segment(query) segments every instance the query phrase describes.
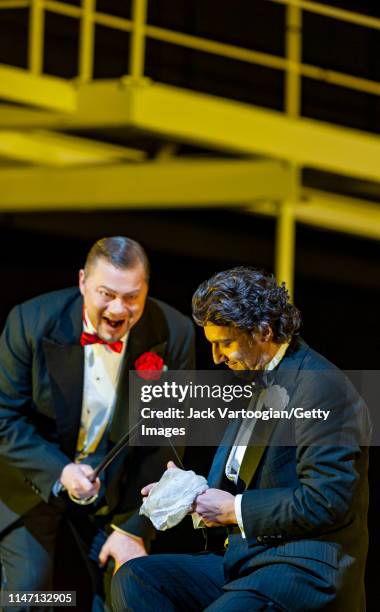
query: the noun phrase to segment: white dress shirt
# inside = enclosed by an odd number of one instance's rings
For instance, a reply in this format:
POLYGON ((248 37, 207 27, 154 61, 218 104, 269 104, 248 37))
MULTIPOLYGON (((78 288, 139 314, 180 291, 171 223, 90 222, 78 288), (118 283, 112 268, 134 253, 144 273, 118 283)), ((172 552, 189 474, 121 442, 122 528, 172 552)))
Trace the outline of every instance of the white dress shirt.
MULTIPOLYGON (((76 462, 85 461, 86 457, 95 452, 101 439, 111 422, 115 405, 116 393, 120 375, 121 366, 126 348, 128 333, 121 338, 123 342, 122 352, 118 353, 105 344, 89 344, 84 347, 84 377, 81 422, 77 445, 76 462)), ((85 313, 83 324, 83 331, 93 334, 96 331, 85 313)))
MULTIPOLYGON (((241 425, 237 434, 234 445, 231 450, 230 454, 226 463, 225 472, 227 478, 237 484, 240 468, 242 464, 247 447, 249 441, 256 423, 256 419, 250 419, 248 425, 245 419, 241 425)), ((280 362, 284 356, 290 343, 285 343, 280 345, 278 350, 270 362, 269 361, 263 369, 267 371, 273 370, 280 362)), ((243 525, 241 508, 242 498, 242 494, 235 495, 235 513, 238 525, 241 531, 243 539, 245 537, 244 527, 243 525)))

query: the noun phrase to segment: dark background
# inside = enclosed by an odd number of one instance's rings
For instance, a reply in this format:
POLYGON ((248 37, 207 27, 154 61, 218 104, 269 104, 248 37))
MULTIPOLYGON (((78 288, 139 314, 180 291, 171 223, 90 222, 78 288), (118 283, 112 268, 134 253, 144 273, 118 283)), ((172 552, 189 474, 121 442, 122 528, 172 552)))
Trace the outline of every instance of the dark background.
MULTIPOLYGON (((42 232, 16 228, 13 216, 8 215, 0 221, 1 296, 0 315, 3 324, 7 313, 14 304, 38 294, 77 283, 77 274, 93 241, 104 235, 125 234, 138 240, 146 247, 152 266, 151 295, 167 301, 189 315, 191 297, 198 284, 216 271, 242 264, 254 265, 269 270, 273 270, 273 222, 222 210, 207 212, 114 212, 87 214, 76 213, 22 216, 23 223, 51 226, 51 231, 42 232)), ((380 244, 300 227, 297 233, 297 258, 294 301, 303 313, 302 335, 308 343, 343 369, 379 369, 380 339, 378 328, 380 293, 380 244)), ((380 563, 377 553, 380 535, 378 517, 380 509, 379 449, 374 447, 371 451, 370 476, 370 549, 367 567, 367 588, 368 610, 376 610, 379 596, 378 578, 380 563)), ((175 550, 202 545, 202 535, 191 533, 189 525, 162 536, 159 545, 175 550)), ((189 466, 206 474, 213 451, 192 449, 189 466)), ((197 329, 198 366, 206 369, 212 365, 210 352, 201 330, 197 329)), ((69 589, 78 575, 74 563, 72 576, 66 575, 69 589)), ((85 594, 82 581, 77 590, 85 594)))
MULTIPOLYGON (((201 211, 97 211, 86 213, 0 214, 0 257, 1 281, 0 326, 14 304, 46 291, 76 284, 77 274, 93 241, 105 235, 125 234, 145 245, 152 264, 151 294, 167 301, 186 313, 190 313, 191 296, 200 282, 216 271, 245 263, 273 271, 274 257, 274 221, 234 211, 213 209, 201 211)), ((380 243, 299 226, 297 230, 295 289, 294 301, 303 314, 303 338, 342 369, 380 369, 379 305, 380 301, 380 243)), ((281 56, 285 49, 285 7, 262 0, 149 0, 149 23, 281 56)), ((147 45, 146 74, 155 80, 278 110, 284 110, 284 78, 281 72, 149 40, 147 45)), ((303 23, 303 62, 378 81, 380 74, 380 32, 305 12, 303 23)), ((304 78, 302 82, 302 116, 379 134, 380 129, 380 99, 376 96, 304 78)), ((43 72, 69 78, 76 77, 79 33, 78 20, 47 12, 43 72)), ((367 577, 368 609, 378 610, 380 562, 377 554, 380 532, 378 517, 380 510, 380 452, 372 448, 370 471, 370 548, 367 577)), ((127 72, 129 34, 97 25, 95 39, 95 77, 117 78, 127 72)), ((21 9, 0 11, 0 62, 26 68, 28 10, 21 9)), ((305 185, 379 201, 379 186, 305 168, 302 176, 305 185)), ((379 17, 380 7, 378 0, 336 0, 323 3, 379 17)), ((97 10, 130 18, 130 2, 122 0, 97 0, 97 10)), ((198 335, 198 365, 204 369, 211 365, 209 351, 200 331, 198 335)), ((129 132, 113 130, 100 136, 110 142, 133 145, 129 132)), ((207 156, 209 152, 178 144, 177 155, 207 156)), ((146 138, 136 144, 145 146, 149 157, 154 158, 161 143, 146 138)), ((69 4, 79 5, 79 0, 64 0, 69 4)), ((88 137, 97 138, 97 133, 87 133, 88 137)))

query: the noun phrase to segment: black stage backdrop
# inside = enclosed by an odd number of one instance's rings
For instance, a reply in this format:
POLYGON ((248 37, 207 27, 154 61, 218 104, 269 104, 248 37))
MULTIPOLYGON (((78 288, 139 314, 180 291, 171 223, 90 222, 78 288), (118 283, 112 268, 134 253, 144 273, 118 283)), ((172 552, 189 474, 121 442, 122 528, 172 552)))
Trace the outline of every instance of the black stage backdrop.
MULTIPOLYGON (((199 283, 217 271, 239 265, 248 265, 273 270, 274 254, 274 221, 224 210, 201 211, 110 211, 87 213, 66 213, 2 215, 0 219, 0 249, 1 281, 0 326, 13 305, 38 294, 77 283, 77 271, 83 264, 86 253, 93 242, 102 236, 123 234, 140 241, 146 249, 152 265, 151 295, 167 301, 189 315, 191 296, 199 283)), ((299 226, 297 232, 295 302, 303 314, 303 338, 342 369, 380 369, 379 305, 380 299, 380 244, 299 226)), ((380 537, 378 516, 380 512, 380 478, 377 471, 380 464, 380 451, 376 448, 371 450, 370 481, 370 550, 367 569, 367 595, 369 611, 376 610, 379 597, 378 577, 380 573, 380 562, 375 550, 380 537)), ((168 533, 162 538, 163 546, 171 550, 182 550, 197 544, 191 531, 184 526, 173 534, 168 533)), ((79 581, 76 563, 61 563, 73 573, 60 578, 62 587, 72 588, 73 580, 82 594, 81 611, 86 610, 88 586, 82 577, 79 581)), ((192 449, 189 461, 198 472, 206 473, 213 449, 192 449)), ((211 356, 202 331, 198 329, 197 348, 199 368, 212 368, 211 356)))

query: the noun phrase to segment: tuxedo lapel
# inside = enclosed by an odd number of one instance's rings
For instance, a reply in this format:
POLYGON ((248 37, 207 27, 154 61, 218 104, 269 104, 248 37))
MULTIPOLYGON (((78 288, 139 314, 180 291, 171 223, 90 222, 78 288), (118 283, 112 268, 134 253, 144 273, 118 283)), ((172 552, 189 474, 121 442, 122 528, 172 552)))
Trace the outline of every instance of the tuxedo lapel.
MULTIPOLYGON (((254 477, 275 428, 278 424, 278 420, 273 419, 266 421, 260 419, 256 423, 253 429, 252 435, 245 453, 239 473, 239 479, 244 487, 247 488, 254 477)), ((285 355, 277 368, 272 371, 267 373, 264 380, 268 377, 272 384, 278 383, 287 388, 289 394, 291 393, 290 389, 293 385, 301 362, 308 348, 307 344, 301 339, 297 337, 292 340, 285 355)), ((258 394, 252 410, 256 409, 259 396, 258 394)))
POLYGON ((234 419, 227 427, 223 438, 216 451, 207 480, 210 488, 220 488, 225 475, 225 470, 226 464, 238 431, 242 422, 242 419, 234 419))
MULTIPOLYGON (((112 445, 116 444, 125 433, 129 431, 129 372, 134 369, 136 359, 145 352, 150 351, 164 357, 167 345, 168 329, 166 322, 160 310, 154 302, 148 301, 147 305, 142 318, 131 330, 120 375, 117 393, 117 398, 109 436, 109 440, 112 445)), ((126 450, 117 457, 108 468, 106 473, 107 485, 107 499, 109 506, 113 506, 113 501, 117 495, 117 476, 121 466, 131 448, 126 446, 126 450)))
POLYGON ((244 490, 248 487, 254 476, 262 458, 274 428, 277 424, 275 420, 267 421, 258 420, 255 425, 252 435, 244 455, 242 463, 239 472, 239 479, 243 484, 244 490))
POLYGON ((109 438, 114 445, 129 429, 129 372, 134 369, 136 359, 142 354, 149 351, 164 357, 167 344, 168 329, 165 321, 161 314, 160 318, 152 317, 152 311, 155 311, 155 304, 149 301, 142 317, 138 323, 131 329, 121 370, 117 392, 117 398, 109 438))
POLYGON ((84 366, 83 349, 79 342, 80 334, 82 330, 82 300, 80 295, 74 302, 66 316, 57 322, 57 326, 48 336, 43 338, 43 349, 50 381, 51 392, 56 415, 57 429, 60 439, 60 445, 63 451, 70 457, 75 457, 76 444, 80 423, 82 403, 84 366))

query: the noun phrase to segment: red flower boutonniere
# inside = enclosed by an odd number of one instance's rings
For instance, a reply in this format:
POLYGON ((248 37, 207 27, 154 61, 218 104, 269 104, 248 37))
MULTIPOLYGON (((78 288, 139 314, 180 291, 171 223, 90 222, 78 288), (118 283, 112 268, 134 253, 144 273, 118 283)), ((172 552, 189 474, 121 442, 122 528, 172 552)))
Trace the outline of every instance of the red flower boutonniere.
POLYGON ((137 358, 134 365, 139 377, 140 377, 146 380, 159 380, 162 372, 167 369, 165 365, 162 357, 153 352, 145 352, 137 358))

